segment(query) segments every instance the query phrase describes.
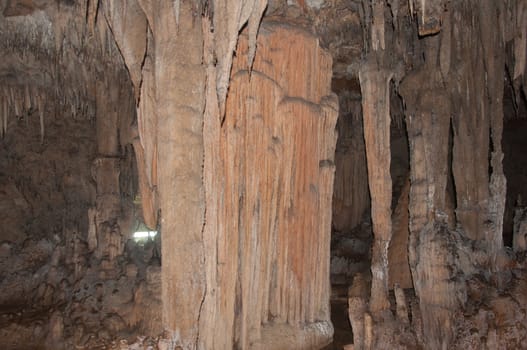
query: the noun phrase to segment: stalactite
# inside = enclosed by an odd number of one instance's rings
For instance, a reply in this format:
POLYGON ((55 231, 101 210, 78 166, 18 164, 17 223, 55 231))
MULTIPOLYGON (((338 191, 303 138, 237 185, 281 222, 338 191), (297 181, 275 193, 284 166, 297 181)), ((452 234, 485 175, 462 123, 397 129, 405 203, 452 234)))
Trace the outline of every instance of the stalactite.
POLYGON ((44 117, 45 109, 44 111, 45 105, 45 96, 39 95, 37 97, 37 106, 39 115, 40 129, 40 137, 41 145, 44 141, 45 131, 44 117))
POLYGON ((157 156, 156 148, 157 142, 157 112, 155 106, 155 95, 156 91, 155 84, 155 70, 152 57, 153 53, 151 51, 145 58, 142 70, 141 101, 137 109, 138 134, 141 146, 144 152, 144 160, 145 174, 149 187, 154 188, 157 184, 157 175, 155 177, 157 156))
POLYGON ((141 196, 143 219, 148 228, 155 229, 158 222, 158 212, 157 193, 155 187, 152 186, 148 178, 148 169, 146 164, 148 164, 145 158, 145 152, 141 144, 139 139, 136 138, 132 141, 137 162, 139 189, 141 196))
POLYGON ((1 138, 5 137, 7 130, 7 124, 8 118, 7 114, 8 114, 7 102, 6 98, 2 95, 0 97, 0 110, 2 114, 2 119, 1 117, 2 123, 2 127, 1 138))
MULTIPOLYGON (((480 29, 481 37, 485 38, 483 46, 483 55, 485 64, 487 100, 485 98, 485 112, 489 115, 491 144, 490 166, 492 170, 489 183, 489 191, 488 220, 484 238, 489 249, 491 267, 496 272, 499 268, 498 258, 503 252, 503 225, 507 187, 502 163, 504 155, 502 149, 503 119, 504 119, 503 104, 505 53, 505 45, 501 32, 494 29, 505 26, 504 3, 490 0, 485 0, 480 2, 480 16, 481 20, 480 29)), ((527 7, 524 13, 527 20, 527 7)), ((527 39, 525 36, 523 41, 527 43, 527 39)), ((527 23, 523 23, 526 29, 527 23)))
POLYGON ((390 124, 389 101, 390 81, 392 77, 392 73, 378 66, 373 62, 368 62, 362 68, 359 74, 361 84, 364 124, 364 136, 366 147, 368 170, 368 175, 371 200, 374 241, 372 256, 372 281, 370 309, 374 316, 378 316, 384 311, 389 309, 388 292, 388 248, 392 233, 391 213, 392 185, 390 170, 391 155, 390 150, 390 124))
POLYGON ((384 14, 385 6, 384 1, 377 0, 373 0, 372 3, 373 20, 371 26, 372 26, 371 33, 371 43, 373 51, 384 50, 385 48, 385 25, 384 14))
POLYGON ((31 102, 31 98, 29 89, 29 85, 25 85, 24 90, 24 106, 26 111, 28 111, 30 110, 32 106, 31 102))
POLYGON ((444 0, 409 0, 410 10, 411 14, 416 13, 418 22, 419 31, 419 35, 424 36, 438 33, 441 29, 441 25, 444 8, 444 0))
POLYGON ((217 67, 217 90, 220 115, 223 121, 225 113, 225 102, 227 95, 232 64, 232 57, 236 47, 239 33, 243 26, 249 21, 250 49, 247 59, 247 63, 250 68, 256 48, 256 37, 263 12, 267 4, 267 0, 214 0, 213 5, 214 11, 213 18, 215 53, 218 60, 217 67))
POLYGON ((339 118, 337 124, 337 128, 339 135, 335 160, 336 169, 333 199, 333 214, 332 225, 335 230, 342 232, 349 232, 359 224, 363 218, 365 213, 369 208, 370 203, 367 172, 366 165, 366 156, 363 133, 361 101, 355 97, 354 101, 348 107, 342 102, 352 99, 345 91, 339 91, 339 118))
POLYGON ((516 8, 514 12, 516 21, 515 25, 516 29, 516 35, 514 39, 514 66, 513 81, 520 77, 525 73, 526 66, 527 44, 527 4, 523 1, 516 1, 516 8))
POLYGON ((143 11, 137 0, 115 0, 113 1, 106 1, 102 2, 104 14, 111 29, 113 37, 117 43, 120 52, 124 60, 130 75, 134 88, 136 102, 139 101, 142 77, 142 67, 146 52, 148 23, 143 11))

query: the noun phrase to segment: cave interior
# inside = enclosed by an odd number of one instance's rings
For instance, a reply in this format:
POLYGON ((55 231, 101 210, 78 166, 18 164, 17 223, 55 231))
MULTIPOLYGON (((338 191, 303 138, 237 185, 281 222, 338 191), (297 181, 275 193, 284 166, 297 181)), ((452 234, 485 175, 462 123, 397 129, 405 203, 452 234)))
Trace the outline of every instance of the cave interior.
POLYGON ((0 267, 0 349, 160 349, 288 349, 527 349, 527 0, 172 0, 0 0, 0 267))

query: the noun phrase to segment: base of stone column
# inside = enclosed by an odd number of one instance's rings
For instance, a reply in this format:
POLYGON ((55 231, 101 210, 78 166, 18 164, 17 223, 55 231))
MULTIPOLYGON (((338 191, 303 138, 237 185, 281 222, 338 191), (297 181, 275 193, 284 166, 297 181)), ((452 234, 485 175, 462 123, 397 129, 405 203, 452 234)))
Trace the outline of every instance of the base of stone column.
POLYGON ((321 321, 308 324, 293 326, 286 324, 268 324, 262 328, 260 341, 252 344, 250 350, 262 350, 266 349, 283 350, 292 350, 321 349, 331 343, 334 331, 333 325, 328 321, 321 321))

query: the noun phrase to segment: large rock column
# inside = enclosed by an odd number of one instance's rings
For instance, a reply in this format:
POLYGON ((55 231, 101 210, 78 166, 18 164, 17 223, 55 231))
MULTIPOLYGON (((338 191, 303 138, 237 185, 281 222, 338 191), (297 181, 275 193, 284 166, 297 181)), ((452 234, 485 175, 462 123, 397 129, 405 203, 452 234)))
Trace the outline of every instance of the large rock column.
POLYGON ((447 195, 449 131, 451 110, 451 104, 444 89, 438 62, 433 58, 437 57, 437 39, 433 37, 423 39, 426 46, 426 57, 432 57, 423 67, 406 76, 400 88, 406 107, 406 122, 410 147, 410 174, 411 184, 409 196, 409 230, 410 234, 408 251, 414 286, 419 302, 423 323, 424 338, 428 347, 435 349, 448 347, 453 339, 452 327, 454 310, 457 306, 456 287, 453 271, 454 258, 449 246, 452 242, 451 233, 447 228, 447 195))
POLYGON ((154 7, 152 24, 154 36, 154 44, 157 121, 157 169, 159 204, 161 211, 162 253, 162 281, 163 323, 166 329, 171 332, 174 342, 186 349, 194 348, 199 336, 198 324, 205 287, 204 255, 202 237, 204 221, 203 160, 203 142, 202 133, 203 121, 205 70, 202 64, 202 37, 201 18, 193 16, 194 10, 191 3, 181 2, 179 19, 172 15, 173 7, 172 2, 158 2, 154 7))
POLYGON ((392 190, 392 181, 390 173, 391 152, 390 143, 389 85, 392 75, 388 70, 382 68, 375 64, 368 63, 360 72, 364 123, 364 134, 366 149, 369 185, 371 197, 371 208, 374 238, 371 267, 372 273, 372 281, 370 311, 377 315, 389 308, 388 293, 388 248, 392 234, 391 210, 392 190))
MULTIPOLYGON (((149 24, 144 37, 136 38, 123 32, 115 37, 123 48, 139 48, 143 46, 127 44, 126 40, 147 40, 138 105, 138 137, 134 142, 138 158, 142 189, 151 224, 155 223, 157 207, 161 217, 163 326, 168 331, 172 346, 188 349, 300 349, 319 348, 330 342, 333 332, 329 312, 330 285, 329 280, 331 209, 338 107, 337 98, 331 91, 332 62, 330 56, 320 48, 317 38, 306 31, 281 23, 266 23, 260 33, 254 63, 254 29, 249 18, 248 34, 241 35, 233 62, 228 94, 224 104, 219 75, 224 71, 216 59, 224 40, 219 23, 202 16, 196 5, 189 2, 154 2, 138 0, 149 24)), ((117 6, 111 9, 115 28, 128 8, 117 6)), ((126 62, 137 62, 142 52, 128 52, 126 62)))
POLYGON ((96 256, 104 261, 102 268, 112 270, 115 264, 115 257, 121 254, 124 246, 124 240, 121 234, 118 220, 121 214, 121 199, 119 179, 120 171, 120 154, 119 129, 120 111, 115 107, 120 95, 119 90, 114 82, 119 81, 119 77, 116 73, 111 77, 98 82, 96 89, 97 115, 96 121, 97 137, 97 158, 93 161, 92 174, 96 184, 96 207, 90 216, 96 213, 89 238, 90 244, 90 249, 95 249, 96 256))
POLYGON ((218 328, 218 334, 202 348, 279 349, 304 349, 319 348, 331 341, 332 331, 329 312, 329 271, 331 203, 334 168, 333 158, 336 139, 337 100, 330 90, 332 58, 319 47, 317 38, 305 31, 282 24, 264 22, 258 39, 256 55, 252 71, 247 70, 248 39, 242 35, 234 61, 224 123, 219 131, 220 120, 205 118, 206 152, 205 172, 207 181, 214 181, 215 187, 207 184, 207 213, 205 237, 213 251, 207 251, 207 259, 213 259, 209 272, 206 297, 201 322, 218 328))
MULTIPOLYGON (((138 98, 138 137, 133 141, 137 157, 145 221, 149 226, 154 227, 158 220, 157 210, 160 209, 160 226, 162 238, 162 283, 163 325, 174 346, 186 349, 196 349, 200 335, 198 327, 204 295, 206 289, 204 264, 203 231, 205 210, 203 176, 203 114, 205 103, 205 67, 202 63, 203 49, 202 15, 197 13, 196 4, 190 1, 174 2, 163 1, 131 0, 126 4, 118 1, 106 5, 105 10, 132 77, 138 98), (133 18, 143 30, 132 30, 122 24, 133 18), (141 82, 137 75, 137 62, 141 62, 141 82)), ((211 328, 206 332, 215 332, 211 328)))

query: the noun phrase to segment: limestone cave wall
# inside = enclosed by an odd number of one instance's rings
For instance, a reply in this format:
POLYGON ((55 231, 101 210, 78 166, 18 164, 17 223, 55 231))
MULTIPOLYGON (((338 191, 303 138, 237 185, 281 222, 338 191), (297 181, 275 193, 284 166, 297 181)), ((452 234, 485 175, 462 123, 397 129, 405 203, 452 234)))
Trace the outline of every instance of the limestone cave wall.
POLYGON ((411 1, 385 0, 177 0, 0 0, 0 206, 3 214, 0 220, 0 329, 7 347, 162 349, 331 349, 347 344, 346 349, 488 349, 525 347, 526 300, 525 265, 527 209, 523 206, 525 171, 524 144, 527 37, 527 3, 523 0, 411 1), (343 299, 349 336, 346 344, 338 344, 330 302, 343 299), (158 232, 157 238, 139 242, 132 235, 137 228, 158 232))

